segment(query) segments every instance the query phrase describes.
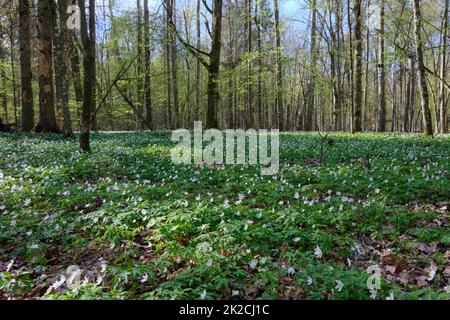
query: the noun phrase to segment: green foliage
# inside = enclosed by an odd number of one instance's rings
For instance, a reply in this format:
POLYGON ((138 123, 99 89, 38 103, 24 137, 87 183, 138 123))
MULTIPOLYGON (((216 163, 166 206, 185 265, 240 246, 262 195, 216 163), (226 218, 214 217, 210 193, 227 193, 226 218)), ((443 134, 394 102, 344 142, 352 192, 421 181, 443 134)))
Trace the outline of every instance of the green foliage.
POLYGON ((252 299, 370 299, 372 293, 366 287, 368 265, 380 265, 382 271, 382 287, 377 293, 377 299, 384 299, 392 295, 398 299, 448 299, 448 218, 449 164, 448 160, 449 140, 446 135, 430 141, 416 135, 332 134, 334 145, 326 145, 323 164, 318 164, 320 138, 315 134, 285 134, 281 140, 281 172, 278 176, 261 177, 258 168, 247 166, 227 166, 222 168, 178 166, 171 163, 169 133, 104 133, 92 135, 93 154, 80 154, 75 140, 66 141, 57 136, 0 135, 0 292, 4 297, 25 298, 31 292, 38 297, 49 299, 211 299, 232 297, 252 299), (68 283, 73 277, 67 268, 78 265, 82 273, 79 284, 68 283), (5 265, 11 260, 16 261, 7 272, 5 265))

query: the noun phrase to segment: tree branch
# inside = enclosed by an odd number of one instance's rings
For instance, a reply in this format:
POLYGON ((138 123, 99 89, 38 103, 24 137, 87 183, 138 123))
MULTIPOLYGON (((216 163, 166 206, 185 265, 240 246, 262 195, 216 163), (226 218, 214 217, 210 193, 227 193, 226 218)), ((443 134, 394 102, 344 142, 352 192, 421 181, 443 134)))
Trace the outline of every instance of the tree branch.
POLYGON ((213 14, 213 10, 209 7, 206 1, 207 0, 202 0, 203 3, 205 7, 210 14, 213 14))

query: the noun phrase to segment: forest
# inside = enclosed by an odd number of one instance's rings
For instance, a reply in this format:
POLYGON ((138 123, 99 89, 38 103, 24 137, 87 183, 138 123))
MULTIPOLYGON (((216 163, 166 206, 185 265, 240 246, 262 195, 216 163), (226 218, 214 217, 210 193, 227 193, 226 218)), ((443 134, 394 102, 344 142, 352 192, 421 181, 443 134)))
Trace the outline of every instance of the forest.
POLYGON ((450 246, 449 218, 450 172, 449 149, 450 53, 449 0, 0 0, 0 299, 71 299, 216 300, 441 299, 450 299, 450 246), (242 132, 243 156, 237 148, 237 162, 223 164, 230 153, 228 141, 222 151, 223 139, 231 131, 237 135, 242 132), (182 136, 189 138, 188 165, 174 161, 174 147, 182 136), (279 171, 263 175, 262 139, 271 140, 271 163, 279 171), (196 163, 196 141, 208 145, 196 163), (200 162, 212 148, 216 162, 200 162), (190 147, 192 130, 194 139, 193 156, 190 147))

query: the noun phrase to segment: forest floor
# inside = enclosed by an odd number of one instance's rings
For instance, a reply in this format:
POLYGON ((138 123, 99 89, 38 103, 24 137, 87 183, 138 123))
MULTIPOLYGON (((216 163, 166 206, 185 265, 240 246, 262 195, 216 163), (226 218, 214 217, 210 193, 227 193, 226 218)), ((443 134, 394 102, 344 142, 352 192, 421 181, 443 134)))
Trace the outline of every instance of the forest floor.
POLYGON ((173 165, 170 158, 171 141, 169 133, 99 133, 92 136, 93 154, 79 154, 77 139, 67 140, 57 136, 0 135, 0 299, 262 299, 450 299, 450 259, 449 205, 450 185, 449 136, 441 136, 431 140, 415 135, 385 134, 331 134, 335 144, 326 144, 322 165, 318 161, 321 138, 316 134, 288 134, 281 137, 281 170, 277 176, 261 176, 259 168, 250 166, 200 167, 173 165), (380 271, 381 281, 379 289, 369 290, 366 282, 375 280, 368 271, 380 271))

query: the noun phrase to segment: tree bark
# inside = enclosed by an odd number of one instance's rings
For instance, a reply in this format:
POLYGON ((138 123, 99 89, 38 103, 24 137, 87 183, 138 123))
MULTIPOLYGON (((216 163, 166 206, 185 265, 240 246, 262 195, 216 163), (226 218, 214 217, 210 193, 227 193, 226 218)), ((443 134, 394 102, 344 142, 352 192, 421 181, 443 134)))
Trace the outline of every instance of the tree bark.
POLYGON ((146 115, 146 121, 147 129, 152 130, 154 126, 153 124, 152 105, 151 79, 151 60, 150 37, 150 26, 149 5, 148 0, 144 0, 144 41, 145 45, 144 50, 145 55, 144 60, 145 77, 144 82, 145 105, 146 115))
POLYGON ((171 47, 170 43, 171 35, 170 24, 171 18, 169 4, 169 0, 165 0, 166 9, 164 12, 165 21, 166 23, 164 44, 165 62, 166 71, 167 103, 168 126, 169 130, 174 128, 174 121, 172 99, 172 92, 173 92, 172 88, 173 82, 172 83, 171 60, 171 47))
MULTIPOLYGON (((449 4, 450 0, 444 0, 445 2, 443 20, 441 34, 442 32, 441 39, 440 66, 440 75, 441 79, 446 79, 447 55, 447 50, 449 31, 449 26, 448 22, 449 18, 449 4)), ((447 104, 448 106, 448 90, 444 85, 443 81, 440 81, 439 88, 439 100, 440 132, 443 133, 447 133, 448 131, 447 104)))
POLYGON ((54 27, 55 52, 55 56, 56 65, 55 63, 56 95, 58 109, 62 110, 63 118, 63 132, 66 137, 71 137, 73 133, 70 113, 69 104, 69 96, 67 75, 66 54, 66 45, 68 38, 67 25, 66 27, 67 16, 66 12, 67 8, 67 0, 59 0, 58 3, 53 2, 54 12, 54 17, 53 21, 54 27), (59 21, 57 18, 59 15, 59 21))
POLYGON ((378 103, 377 126, 377 132, 386 132, 386 83, 385 60, 385 44, 384 40, 385 18, 385 0, 378 0, 379 11, 378 15, 379 23, 377 30, 378 36, 378 44, 377 67, 377 87, 378 103))
MULTIPOLYGON (((170 56, 171 63, 170 64, 171 68, 172 80, 172 90, 173 104, 174 128, 178 128, 181 114, 180 113, 179 99, 178 80, 178 66, 177 62, 178 58, 177 51, 177 45, 176 38, 173 34, 173 32, 169 32, 170 56)), ((176 0, 167 0, 170 4, 168 7, 170 8, 168 13, 172 20, 175 25, 177 24, 176 9, 176 0)))
MULTIPOLYGON (((202 119, 201 93, 201 64, 199 60, 196 61, 195 86, 195 113, 197 121, 202 119)), ((196 40, 197 44, 196 45, 199 49, 201 45, 201 19, 200 15, 201 9, 201 0, 197 0, 196 15, 196 33, 197 31, 196 40)))
POLYGON ((363 70, 362 53, 363 49, 362 34, 362 0, 355 0, 354 6, 355 26, 355 62, 356 62, 354 83, 355 87, 355 94, 354 125, 353 132, 362 132, 362 108, 363 86, 362 87, 363 79, 363 70))
POLYGON ((283 71, 282 67, 281 54, 281 43, 280 24, 279 9, 278 0, 274 0, 275 22, 275 30, 276 52, 276 102, 275 104, 276 108, 277 124, 279 129, 284 130, 285 117, 284 116, 283 93, 283 71))
POLYGON ((209 72, 208 79, 208 99, 207 112, 206 127, 210 129, 213 128, 218 128, 218 116, 217 118, 219 99, 220 101, 219 84, 219 77, 221 56, 222 40, 222 14, 223 0, 214 0, 213 19, 212 46, 210 54, 210 61, 208 71, 209 72))
POLYGON ((35 131, 42 133, 60 133, 60 129, 58 128, 55 113, 54 100, 53 77, 52 31, 52 7, 51 0, 38 0, 38 22, 39 26, 38 31, 40 57, 39 62, 39 111, 40 119, 35 131))
POLYGON ((30 31, 30 0, 19 0, 19 20, 20 56, 21 78, 21 90, 22 112, 22 121, 21 126, 22 132, 31 132, 34 127, 34 112, 33 101, 32 82, 31 59, 31 55, 30 40, 31 36, 30 31))
POLYGON ((252 47, 252 24, 253 20, 252 18, 253 8, 253 4, 252 0, 246 0, 246 22, 247 44, 247 73, 246 77, 247 87, 246 92, 247 90, 247 95, 246 99, 247 107, 246 128, 253 128, 255 121, 255 116, 253 107, 253 103, 252 66, 251 59, 252 47))
POLYGON ((258 69, 257 90, 256 109, 258 113, 258 128, 264 128, 265 126, 264 115, 262 105, 262 82, 263 60, 262 53, 263 55, 262 48, 262 21, 264 9, 264 0, 259 0, 259 6, 256 2, 255 11, 255 17, 257 29, 257 40, 258 62, 258 69))
MULTIPOLYGON (((142 32, 143 25, 142 24, 142 15, 141 0, 136 0, 137 16, 137 108, 140 114, 144 114, 143 109, 144 104, 143 97, 143 83, 142 79, 143 65, 143 47, 146 45, 143 43, 142 32)), ((145 127, 145 122, 139 119, 140 125, 138 126, 142 129, 146 128, 145 127)))
POLYGON ((313 119, 314 112, 315 106, 315 90, 316 74, 318 55, 317 44, 318 46, 317 35, 317 0, 311 0, 311 11, 312 15, 311 22, 311 33, 310 56, 311 60, 310 65, 310 77, 307 90, 306 99, 304 127, 305 131, 315 131, 315 125, 313 119))
POLYGON ((424 63, 423 44, 421 33, 422 29, 422 21, 420 5, 420 0, 414 0, 414 23, 415 45, 416 60, 418 73, 418 78, 420 91, 422 112, 424 132, 426 136, 433 136, 433 129, 432 122, 431 113, 429 105, 429 94, 426 76, 426 72, 424 63))
POLYGON ((89 29, 88 26, 88 21, 86 15, 85 0, 79 0, 81 27, 81 38, 83 49, 83 67, 84 71, 83 80, 83 101, 81 113, 80 142, 80 148, 82 152, 90 152, 90 129, 92 122, 92 113, 95 107, 94 87, 96 82, 95 73, 95 0, 89 0, 89 29))

